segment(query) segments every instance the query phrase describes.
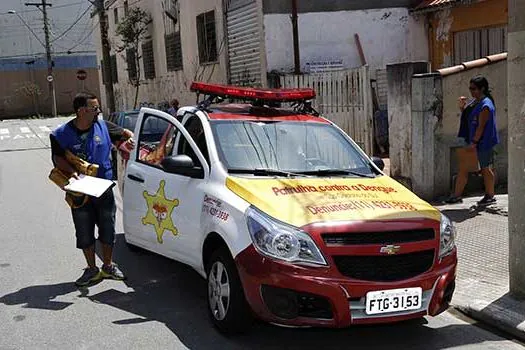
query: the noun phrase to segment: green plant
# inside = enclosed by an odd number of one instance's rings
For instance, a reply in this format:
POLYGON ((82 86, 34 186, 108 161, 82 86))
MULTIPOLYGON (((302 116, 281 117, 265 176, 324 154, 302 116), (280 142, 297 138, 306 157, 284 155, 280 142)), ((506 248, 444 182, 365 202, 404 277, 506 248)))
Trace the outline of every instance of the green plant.
POLYGON ((139 7, 134 7, 129 10, 128 15, 121 20, 117 26, 116 33, 119 37, 122 44, 117 47, 117 52, 122 52, 126 50, 133 50, 135 53, 133 62, 127 62, 128 66, 128 70, 133 70, 130 65, 134 66, 134 76, 130 78, 130 82, 135 88, 134 108, 137 108, 139 89, 142 82, 140 78, 141 74, 140 61, 143 55, 139 55, 139 47, 143 39, 147 36, 148 32, 149 26, 152 21, 151 15, 139 7))

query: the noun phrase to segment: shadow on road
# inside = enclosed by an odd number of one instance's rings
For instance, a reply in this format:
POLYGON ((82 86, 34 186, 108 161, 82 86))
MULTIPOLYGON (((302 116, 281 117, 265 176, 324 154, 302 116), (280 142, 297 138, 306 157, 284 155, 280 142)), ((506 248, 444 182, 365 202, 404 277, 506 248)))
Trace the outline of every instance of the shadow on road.
POLYGON ((442 213, 448 217, 455 223, 460 223, 476 217, 480 215, 482 210, 480 209, 475 209, 460 208, 456 209, 449 209, 441 210, 442 213))
POLYGON ((19 291, 0 297, 0 303, 7 305, 23 305, 23 307, 28 308, 55 311, 63 310, 73 304, 69 302, 54 301, 54 299, 59 296, 68 294, 78 290, 74 284, 75 283, 63 283, 59 284, 35 286, 27 287, 19 290, 19 291))
MULTIPOLYGON (((162 323, 179 338, 184 345, 191 349, 301 349, 340 349, 350 347, 356 349, 390 349, 394 348, 413 349, 440 349, 502 340, 498 336, 483 331, 468 324, 448 324, 440 327, 438 322, 429 324, 423 319, 390 325, 372 326, 360 326, 342 330, 322 329, 294 329, 282 328, 258 322, 249 334, 230 338, 222 336, 212 326, 207 314, 205 281, 189 267, 157 255, 143 251, 133 252, 128 249, 124 241, 124 237, 121 233, 118 237, 114 256, 116 261, 129 278, 124 283, 133 291, 123 292, 110 288, 91 296, 88 289, 81 289, 78 297, 86 297, 99 304, 104 304, 132 314, 131 318, 110 320, 106 321, 118 326, 125 327, 153 321, 162 323)), ((72 303, 53 301, 56 297, 68 294, 78 290, 72 282, 49 285, 31 286, 0 297, 0 303, 7 305, 21 305, 25 308, 48 310, 60 312, 72 303)))
POLYGON ((109 305, 136 315, 136 317, 111 321, 115 324, 124 326, 153 321, 164 323, 189 349, 310 349, 319 348, 338 349, 349 346, 356 348, 390 349, 397 344, 402 345, 404 349, 420 348, 424 344, 425 349, 440 349, 483 342, 501 340, 498 336, 486 333, 480 338, 479 332, 471 332, 472 325, 449 325, 435 329, 427 326, 427 321, 423 319, 390 325, 372 326, 362 326, 339 330, 323 329, 291 329, 278 327, 258 322, 249 334, 230 338, 224 337, 215 330, 208 318, 206 302, 206 283, 192 268, 146 251, 132 252, 126 246, 123 235, 119 235, 114 256, 116 261, 128 277, 126 284, 134 292, 126 293, 111 289, 89 297, 93 301, 109 305))

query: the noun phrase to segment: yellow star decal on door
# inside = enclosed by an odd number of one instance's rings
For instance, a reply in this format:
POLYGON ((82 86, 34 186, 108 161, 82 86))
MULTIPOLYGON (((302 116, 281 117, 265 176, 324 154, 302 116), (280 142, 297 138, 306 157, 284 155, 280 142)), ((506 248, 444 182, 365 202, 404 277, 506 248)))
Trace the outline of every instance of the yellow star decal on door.
POLYGON ((168 200, 165 195, 165 180, 161 180, 156 194, 152 195, 146 191, 142 192, 148 206, 148 210, 146 216, 142 218, 142 225, 154 225, 158 243, 162 244, 164 231, 171 231, 174 236, 178 235, 178 230, 174 225, 171 217, 174 209, 179 205, 179 199, 168 200))

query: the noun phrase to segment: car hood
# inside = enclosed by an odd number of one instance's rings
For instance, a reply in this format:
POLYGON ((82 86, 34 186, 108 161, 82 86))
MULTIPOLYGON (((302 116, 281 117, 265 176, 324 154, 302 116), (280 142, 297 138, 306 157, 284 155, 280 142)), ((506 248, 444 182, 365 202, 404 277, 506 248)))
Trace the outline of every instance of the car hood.
POLYGON ((357 178, 297 178, 293 179, 228 177, 225 184, 231 191, 251 204, 269 215, 281 221, 297 227, 320 222, 355 221, 410 219, 424 218, 440 221, 440 212, 396 181, 386 176, 371 179, 357 178))

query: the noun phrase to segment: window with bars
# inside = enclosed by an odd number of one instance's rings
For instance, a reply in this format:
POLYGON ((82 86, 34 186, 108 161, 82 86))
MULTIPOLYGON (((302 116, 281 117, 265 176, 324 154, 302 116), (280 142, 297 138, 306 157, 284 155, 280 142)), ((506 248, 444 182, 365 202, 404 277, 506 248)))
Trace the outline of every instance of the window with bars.
POLYGON ((130 81, 134 81, 137 77, 137 71, 136 54, 135 49, 127 49, 126 52, 126 59, 127 65, 128 77, 130 81))
POLYGON ((507 26, 502 27, 484 28, 458 32, 454 33, 454 60, 456 64, 481 58, 489 55, 501 53, 507 51, 507 26))
POLYGON ((142 44, 142 55, 144 74, 145 79, 154 79, 156 75, 155 70, 154 54, 153 47, 153 42, 154 41, 150 40, 142 44))
POLYGON ((210 11, 205 13, 204 13, 197 16, 197 32, 198 40, 199 58, 200 64, 215 62, 217 61, 217 45, 216 34, 215 15, 215 11, 210 11))
POLYGON ((182 52, 181 39, 180 30, 171 34, 165 34, 165 43, 166 53, 167 67, 168 71, 175 71, 183 69, 182 52))
POLYGON ((118 8, 114 8, 114 22, 116 26, 119 22, 118 12, 118 8))
POLYGON ((168 71, 175 71, 183 69, 182 50, 179 18, 180 13, 178 0, 163 0, 165 34, 164 39, 166 55, 166 62, 168 71))

